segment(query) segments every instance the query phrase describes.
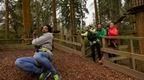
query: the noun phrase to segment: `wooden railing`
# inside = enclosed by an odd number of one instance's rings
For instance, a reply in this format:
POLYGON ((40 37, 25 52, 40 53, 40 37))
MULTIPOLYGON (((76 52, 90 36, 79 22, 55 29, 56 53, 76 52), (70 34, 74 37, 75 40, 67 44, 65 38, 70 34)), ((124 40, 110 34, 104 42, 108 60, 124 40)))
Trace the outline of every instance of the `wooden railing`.
POLYGON ((111 58, 107 58, 107 61, 104 62, 106 62, 106 66, 112 67, 112 68, 117 70, 128 74, 142 80, 144 79, 144 73, 140 71, 138 71, 137 67, 141 66, 144 70, 144 54, 140 54, 134 51, 135 45, 134 47, 134 42, 135 40, 140 41, 144 40, 144 37, 136 37, 122 36, 119 36, 115 37, 107 37, 103 38, 103 44, 102 51, 107 54, 114 54, 118 56, 111 58), (106 43, 108 39, 112 39, 123 40, 128 40, 129 44, 129 46, 130 50, 128 51, 121 51, 123 50, 109 48, 106 43), (110 61, 120 61, 125 59, 129 59, 131 60, 130 63, 126 63, 128 64, 132 64, 132 68, 128 66, 123 66, 118 64, 114 64, 110 61), (137 64, 141 62, 138 61, 142 61, 143 64, 139 65, 137 64))
MULTIPOLYGON (((140 71, 137 70, 137 67, 140 66, 144 66, 144 64, 142 64, 140 65, 137 64, 140 63, 136 60, 143 61, 143 63, 144 63, 144 55, 142 54, 136 53, 134 48, 135 48, 134 44, 135 40, 140 41, 140 40, 144 40, 144 37, 136 37, 122 36, 118 36, 116 37, 104 37, 102 41, 103 44, 102 51, 103 52, 105 53, 104 60, 104 65, 116 70, 124 73, 134 77, 138 79, 143 80, 144 78, 144 73, 140 71), (123 40, 127 40, 129 41, 125 43, 128 43, 128 48, 131 48, 127 51, 124 51, 122 50, 109 48, 107 45, 107 40, 110 39, 114 39, 123 40), (122 65, 118 63, 113 63, 113 61, 121 61, 126 59, 127 59, 131 60, 126 64, 133 65, 131 66, 122 65), (114 54, 118 56, 110 58, 105 55, 109 55, 107 54, 114 54)), ((61 45, 56 45, 56 47, 60 48, 68 52, 77 53, 80 55, 85 55, 86 51, 89 47, 87 47, 85 46, 84 37, 83 39, 80 35, 79 37, 81 41, 79 42, 77 42, 65 40, 55 38, 55 41, 54 42, 58 43, 61 45), (80 49, 79 50, 75 49, 75 45, 76 46, 80 47, 80 49), (69 46, 72 45, 73 47, 69 46)))
MULTIPOLYGON (((60 44, 66 47, 64 47, 64 48, 67 47, 67 48, 72 49, 74 49, 70 51, 74 51, 73 50, 77 51, 77 53, 78 53, 82 54, 80 53, 84 54, 85 52, 85 46, 83 45, 85 45, 83 40, 81 36, 77 35, 79 36, 74 36, 76 35, 72 36, 68 36, 70 37, 65 36, 67 37, 62 39, 58 38, 54 38, 54 42, 57 43, 56 45, 58 46, 56 46, 54 47, 60 46, 58 45, 57 45, 58 44, 60 44), (69 39, 66 38, 71 38, 71 40, 69 39)), ((65 35, 60 35, 63 36, 65 35)))
POLYGON ((130 0, 130 7, 135 7, 144 5, 144 0, 130 0))
MULTIPOLYGON (((143 73, 144 71, 139 70, 138 71, 138 67, 140 67, 144 70, 144 54, 140 54, 139 51, 134 51, 136 50, 135 47, 136 49, 135 41, 137 42, 144 41, 144 37, 138 37, 122 36, 119 36, 115 37, 104 37, 102 40, 102 49, 101 49, 104 54, 104 60, 103 58, 104 65, 108 67, 116 70, 129 75, 141 80, 143 80, 144 78, 144 73, 143 73), (113 49, 109 47, 107 43, 108 41, 108 39, 116 39, 120 41, 119 44, 120 42, 119 46, 123 45, 127 45, 128 46, 124 48, 127 50, 116 49, 113 49), (124 64, 126 59, 130 61, 126 63, 128 65, 123 65, 121 64, 124 60, 124 64), (108 54, 113 54, 117 56, 115 57, 109 57, 106 55, 110 55, 108 54), (124 41, 122 40, 128 40, 126 41, 122 42, 124 41), (116 61, 116 63, 113 62, 116 61)), ((65 39, 59 38, 54 38, 54 45, 55 43, 54 47, 57 48, 58 48, 62 49, 68 53, 75 53, 81 55, 85 55, 87 49, 89 49, 89 47, 87 46, 85 46, 85 38, 81 37, 83 36, 77 35, 79 36, 71 36, 72 40, 65 39), (73 39, 78 39, 76 40, 73 39)), ((27 39, 21 39, 20 41, 22 40, 27 42, 28 40, 28 42, 32 40, 31 38, 27 39)), ((3 41, 2 39, 1 41, 3 41)), ((139 46, 138 44, 137 46, 139 46)))
POLYGON ((0 44, 7 44, 10 43, 8 44, 13 43, 21 43, 22 39, 0 39, 0 44))

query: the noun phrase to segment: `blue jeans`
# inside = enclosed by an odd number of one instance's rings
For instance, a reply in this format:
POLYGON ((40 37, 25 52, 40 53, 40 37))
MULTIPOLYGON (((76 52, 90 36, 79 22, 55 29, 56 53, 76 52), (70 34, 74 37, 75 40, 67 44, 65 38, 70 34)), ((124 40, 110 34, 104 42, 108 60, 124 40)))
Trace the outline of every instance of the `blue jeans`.
POLYGON ((57 73, 57 72, 53 65, 51 61, 52 61, 52 59, 50 55, 46 52, 36 52, 34 56, 32 57, 24 57, 16 59, 15 63, 17 67, 23 70, 31 73, 40 74, 45 71, 50 71, 53 75, 57 73))

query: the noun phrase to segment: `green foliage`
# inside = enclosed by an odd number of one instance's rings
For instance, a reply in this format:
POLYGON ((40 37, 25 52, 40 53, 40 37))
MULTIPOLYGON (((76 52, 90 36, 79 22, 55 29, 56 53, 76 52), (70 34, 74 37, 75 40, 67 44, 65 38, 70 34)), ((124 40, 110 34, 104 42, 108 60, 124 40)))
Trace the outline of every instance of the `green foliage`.
MULTIPOLYGON (((23 26, 22 21, 22 2, 21 4, 22 0, 14 1, 16 0, 9 0, 8 5, 8 12, 10 17, 9 18, 9 26, 12 27, 8 29, 10 29, 9 36, 10 40, 11 38, 15 38, 18 37, 16 38, 21 37, 18 35, 22 34, 22 30, 21 30, 23 26)), ((2 33, 3 35, 3 32, 2 33)))
MULTIPOLYGON (((51 0, 40 0, 42 1, 38 0, 31 0, 31 5, 30 3, 31 8, 32 20, 33 24, 32 25, 31 31, 32 33, 33 29, 41 27, 40 23, 41 24, 44 24, 49 23, 50 18, 51 14, 51 0)), ((16 36, 14 35, 16 37, 21 37, 21 36, 23 33, 23 28, 24 30, 23 26, 23 22, 22 19, 23 21, 22 6, 22 0, 16 0, 18 1, 14 0, 9 0, 8 6, 9 8, 9 14, 10 16, 9 21, 9 25, 12 27, 10 31, 13 30, 14 30, 15 33, 13 33, 17 35, 16 36)))
POLYGON ((121 4, 121 0, 99 0, 98 4, 99 2, 99 10, 100 18, 102 19, 100 19, 102 23, 106 24, 108 20, 109 21, 111 21, 115 22, 118 18, 119 20, 119 18, 121 15, 120 10, 121 12, 122 5, 121 4))
MULTIPOLYGON (((81 26, 81 24, 85 25, 85 23, 83 19, 84 17, 85 19, 85 14, 90 12, 88 10, 86 7, 86 4, 87 0, 74 0, 74 4, 71 5, 74 5, 75 11, 75 21, 74 19, 76 26, 81 26)), ((58 0, 58 7, 61 7, 59 9, 61 10, 59 12, 61 16, 60 15, 60 19, 64 26, 65 24, 65 27, 68 27, 70 23, 70 1, 68 0, 58 0)))
POLYGON ((59 7, 60 11, 59 14, 61 15, 60 18, 60 19, 64 26, 65 25, 67 28, 69 26, 70 20, 70 5, 68 0, 57 0, 59 1, 58 4, 58 5, 60 8, 59 7))
POLYGON ((33 20, 33 28, 37 28, 41 26, 42 24, 46 24, 51 23, 50 20, 50 19, 52 15, 51 16, 52 12, 51 14, 51 8, 52 4, 51 6, 51 0, 40 0, 42 1, 38 0, 31 0, 31 5, 30 3, 31 8, 32 20, 33 18, 32 22, 33 20))
MULTIPOLYGON (((19 35, 18 37, 17 34, 15 32, 11 32, 10 30, 9 35, 9 39, 11 40, 16 39, 20 39, 19 35)), ((5 31, 4 30, 0 30, 0 39, 4 39, 5 37, 5 31)))

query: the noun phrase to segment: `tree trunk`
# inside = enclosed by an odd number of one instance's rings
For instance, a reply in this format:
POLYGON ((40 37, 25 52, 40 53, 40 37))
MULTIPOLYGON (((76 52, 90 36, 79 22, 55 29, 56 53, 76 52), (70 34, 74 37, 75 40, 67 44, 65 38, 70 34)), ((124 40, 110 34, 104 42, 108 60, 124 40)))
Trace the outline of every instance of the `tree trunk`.
MULTIPOLYGON (((137 13, 136 16, 136 24, 137 36, 140 37, 144 37, 144 12, 140 12, 142 13, 137 13)), ((140 40, 139 43, 139 45, 140 53, 144 54, 144 40, 140 40)))
POLYGON ((40 11, 39 6, 40 8, 40 3, 39 5, 37 1, 36 8, 37 8, 36 13, 37 17, 36 18, 36 26, 39 30, 37 31, 41 31, 40 30, 38 27, 40 26, 40 13, 41 15, 40 11))
POLYGON ((22 0, 22 4, 23 14, 23 18, 24 32, 24 38, 29 38, 30 36, 29 32, 30 34, 30 31, 32 22, 31 18, 30 7, 30 0, 22 0))
POLYGON ((99 23, 103 22, 102 21, 102 16, 100 8, 100 4, 101 0, 97 0, 98 2, 97 1, 98 5, 96 6, 98 6, 97 10, 98 9, 97 13, 98 11, 98 17, 99 15, 98 20, 99 18, 99 23))
POLYGON ((56 12, 56 0, 52 0, 52 7, 53 15, 52 13, 53 17, 53 26, 54 30, 57 30, 57 25, 56 12))
POLYGON ((8 36, 9 30, 9 4, 8 6, 9 2, 8 0, 5 0, 5 7, 6 11, 5 16, 5 39, 8 39, 10 37, 8 36))
POLYGON ((74 4, 74 0, 70 0, 70 21, 69 30, 68 30, 70 33, 70 37, 69 35, 70 39, 71 41, 72 39, 72 35, 75 34, 76 34, 76 30, 75 19, 75 11, 74 4))
MULTIPOLYGON (((108 15, 108 19, 112 21, 113 22, 115 22, 118 18, 119 20, 120 15, 121 1, 122 0, 105 0, 105 1, 107 5, 106 7, 109 7, 107 8, 108 10, 107 11, 108 15)), ((103 4, 99 5, 100 6, 103 4)), ((98 0, 100 1, 102 0, 98 0)))
MULTIPOLYGON (((136 20, 135 19, 136 23, 136 33, 138 37, 144 37, 144 12, 139 12, 135 14, 135 18, 136 20)), ((130 0, 130 2, 128 2, 132 5, 130 7, 132 8, 136 6, 137 6, 137 7, 141 5, 143 3, 144 3, 144 2, 141 2, 143 0, 130 0), (142 3, 140 4, 138 3, 142 3)), ((139 49, 141 54, 144 54, 144 40, 139 40, 139 49)))
POLYGON ((97 25, 99 23, 98 19, 99 21, 98 16, 98 9, 97 4, 97 0, 94 0, 94 4, 95 12, 95 21, 97 25))

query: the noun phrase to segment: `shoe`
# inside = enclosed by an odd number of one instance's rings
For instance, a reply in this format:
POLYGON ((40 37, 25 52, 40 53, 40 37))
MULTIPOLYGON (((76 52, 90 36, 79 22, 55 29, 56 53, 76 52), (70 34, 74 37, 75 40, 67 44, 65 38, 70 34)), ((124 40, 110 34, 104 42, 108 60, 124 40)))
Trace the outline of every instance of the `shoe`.
POLYGON ((53 76, 54 80, 60 80, 59 76, 57 75, 59 74, 57 74, 53 76))
POLYGON ((41 73, 41 75, 39 76, 39 80, 47 80, 47 78, 52 74, 49 72, 45 72, 41 73))

